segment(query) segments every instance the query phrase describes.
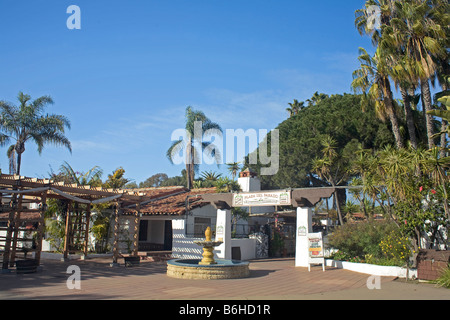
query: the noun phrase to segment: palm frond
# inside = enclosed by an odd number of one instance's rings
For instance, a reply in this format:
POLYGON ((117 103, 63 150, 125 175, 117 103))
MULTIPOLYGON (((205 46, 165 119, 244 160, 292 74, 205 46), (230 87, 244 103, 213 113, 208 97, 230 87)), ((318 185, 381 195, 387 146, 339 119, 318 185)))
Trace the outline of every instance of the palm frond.
POLYGON ((180 139, 181 140, 174 141, 168 150, 166 154, 166 156, 170 162, 172 165, 173 163, 173 159, 175 156, 175 155, 180 153, 185 147, 185 145, 184 140, 180 139))

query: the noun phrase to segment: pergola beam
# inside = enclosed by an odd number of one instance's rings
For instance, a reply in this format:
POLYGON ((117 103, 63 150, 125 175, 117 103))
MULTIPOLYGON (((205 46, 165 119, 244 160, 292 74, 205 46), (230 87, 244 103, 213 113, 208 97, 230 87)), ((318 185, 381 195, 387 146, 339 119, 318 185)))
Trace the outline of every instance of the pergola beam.
POLYGON ((37 238, 35 257, 36 260, 38 265, 40 264, 41 253, 42 249, 43 235, 45 227, 45 217, 44 219, 45 212, 47 208, 46 199, 46 193, 42 193, 41 196, 41 203, 40 214, 38 223, 37 238))
MULTIPOLYGON (((68 259, 69 245, 72 224, 71 221, 72 202, 82 203, 87 205, 83 244, 83 249, 84 255, 87 255, 88 248, 90 216, 92 204, 97 204, 115 201, 115 232, 114 259, 117 263, 118 253, 118 218, 122 206, 127 205, 137 204, 151 200, 151 198, 139 193, 118 189, 91 188, 90 186, 84 186, 73 184, 66 184, 62 182, 55 182, 51 180, 26 177, 23 176, 0 174, 0 195, 7 194, 11 195, 11 210, 2 213, 8 213, 8 224, 3 257, 2 269, 8 269, 8 265, 14 263, 20 225, 24 222, 39 222, 37 230, 38 235, 37 240, 35 258, 39 263, 41 255, 43 234, 44 230, 44 214, 47 208, 46 203, 47 199, 51 198, 56 199, 69 199, 69 206, 67 212, 64 245, 64 258, 68 259), (36 199, 40 197, 41 207, 39 210, 22 208, 22 202, 40 202, 36 199), (39 218, 28 219, 21 217, 21 214, 26 212, 39 212, 39 218)), ((83 211, 80 218, 83 219, 83 211)))

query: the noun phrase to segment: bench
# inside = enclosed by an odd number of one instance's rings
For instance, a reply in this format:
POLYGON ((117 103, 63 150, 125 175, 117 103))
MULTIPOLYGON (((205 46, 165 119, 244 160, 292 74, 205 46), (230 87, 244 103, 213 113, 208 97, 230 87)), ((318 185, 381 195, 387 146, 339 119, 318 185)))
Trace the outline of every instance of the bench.
POLYGON ((141 251, 137 253, 139 257, 144 260, 151 260, 156 262, 163 261, 167 261, 172 259, 172 251, 141 251))

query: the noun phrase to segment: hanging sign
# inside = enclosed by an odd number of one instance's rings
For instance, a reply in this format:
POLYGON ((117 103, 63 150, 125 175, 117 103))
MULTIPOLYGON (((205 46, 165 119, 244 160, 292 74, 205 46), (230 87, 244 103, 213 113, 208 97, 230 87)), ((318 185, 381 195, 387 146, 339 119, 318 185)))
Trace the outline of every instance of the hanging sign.
POLYGON ((291 197, 290 192, 286 191, 279 191, 275 192, 269 192, 247 193, 233 194, 233 207, 245 207, 276 206, 291 205, 291 197))

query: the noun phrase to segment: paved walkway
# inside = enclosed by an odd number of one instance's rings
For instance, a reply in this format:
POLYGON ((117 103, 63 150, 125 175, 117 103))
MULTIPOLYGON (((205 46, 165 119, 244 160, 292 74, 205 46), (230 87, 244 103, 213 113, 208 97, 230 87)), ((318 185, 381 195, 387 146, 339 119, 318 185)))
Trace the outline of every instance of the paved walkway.
POLYGON ((93 259, 84 261, 79 260, 67 262, 53 261, 42 261, 42 268, 38 273, 21 275, 13 272, 0 275, 0 299, 111 299, 180 300, 270 300, 365 299, 380 299, 384 300, 395 299, 413 299, 450 300, 450 290, 423 283, 409 283, 389 277, 382 277, 380 290, 368 290, 367 283, 368 275, 328 267, 325 273, 321 267, 313 267, 310 273, 306 268, 294 268, 294 259, 274 259, 254 261, 250 263, 251 277, 244 279, 222 280, 183 280, 166 277, 166 264, 161 262, 142 262, 139 266, 126 268, 122 265, 114 268, 109 266, 110 260, 93 259), (68 290, 67 279, 71 274, 66 273, 69 265, 78 265, 81 271, 81 290, 68 290))

